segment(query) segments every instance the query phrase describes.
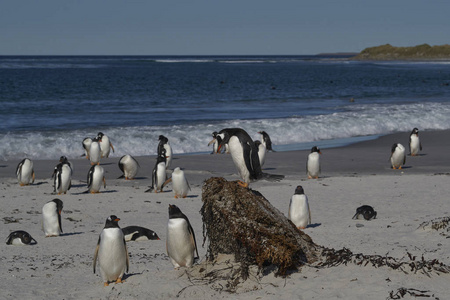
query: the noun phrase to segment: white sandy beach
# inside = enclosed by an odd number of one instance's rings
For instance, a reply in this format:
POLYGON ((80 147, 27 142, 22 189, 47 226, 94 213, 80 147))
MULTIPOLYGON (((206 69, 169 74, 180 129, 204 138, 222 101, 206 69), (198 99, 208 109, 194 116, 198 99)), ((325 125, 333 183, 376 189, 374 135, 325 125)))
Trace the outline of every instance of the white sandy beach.
MULTIPOLYGON (((227 155, 176 155, 171 168, 179 166, 184 168, 192 190, 186 199, 174 199, 170 184, 164 193, 144 193, 150 183, 154 157, 138 157, 141 167, 137 180, 116 179, 120 174, 116 156, 101 162, 106 172, 107 187, 100 195, 84 194, 89 163, 86 159, 71 160, 74 165, 74 177, 72 189, 66 195, 56 196, 51 194, 53 190, 50 177, 58 158, 53 161, 35 161, 36 182, 31 186, 20 187, 13 173, 18 161, 0 161, 1 216, 2 220, 1 235, 5 240, 11 231, 22 230, 28 231, 39 244, 28 246, 9 246, 2 242, 0 293, 0 299, 170 299, 174 298, 273 299, 390 299, 390 293, 396 294, 402 287, 413 293, 431 296, 427 299, 447 299, 450 274, 405 273, 385 267, 359 266, 351 264, 319 269, 308 265, 285 278, 275 277, 273 273, 254 275, 233 294, 227 293, 223 281, 208 284, 206 280, 191 277, 200 267, 195 265, 189 273, 183 268, 175 270, 167 257, 165 243, 169 204, 176 204, 189 218, 196 234, 201 263, 205 261, 207 240, 203 247, 202 219, 199 212, 202 206, 201 189, 203 181, 210 177, 224 177, 228 180, 238 179, 231 157, 227 155), (154 241, 129 242, 130 269, 123 284, 113 284, 105 288, 99 274, 92 274, 92 260, 97 240, 107 217, 113 213, 121 219, 119 226, 139 225, 154 230, 162 240, 154 241), (46 239, 41 229, 42 205, 56 197, 64 202, 62 217, 64 235, 46 239)), ((251 188, 260 192, 277 208, 287 216, 289 201, 297 185, 302 185, 309 199, 313 224, 304 230, 316 244, 335 249, 348 248, 354 253, 385 255, 408 261, 408 254, 429 260, 436 259, 450 266, 449 233, 445 230, 440 231, 419 229, 420 224, 450 215, 448 188, 450 177, 450 131, 421 132, 424 149, 418 157, 408 157, 403 170, 390 170, 389 160, 391 143, 398 141, 407 146, 408 133, 389 135, 375 140, 340 148, 322 150, 322 176, 317 180, 306 180, 305 168, 307 151, 278 152, 267 155, 264 172, 287 175, 281 182, 258 181, 251 184, 251 188), (378 214, 374 221, 352 220, 356 208, 365 204, 373 206, 378 214)), ((403 299, 416 299, 407 293, 403 299)), ((201 265, 208 271, 211 265, 201 265)))

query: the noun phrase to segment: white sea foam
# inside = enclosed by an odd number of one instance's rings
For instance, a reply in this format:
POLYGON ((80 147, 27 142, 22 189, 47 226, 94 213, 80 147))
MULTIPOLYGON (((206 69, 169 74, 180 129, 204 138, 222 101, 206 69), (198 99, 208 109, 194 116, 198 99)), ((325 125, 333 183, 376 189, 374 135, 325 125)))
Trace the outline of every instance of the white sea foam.
MULTIPOLYGON (((253 139, 260 139, 259 131, 263 130, 269 133, 276 150, 287 150, 302 149, 314 142, 329 140, 345 143, 351 142, 350 138, 385 134, 404 131, 408 132, 416 126, 420 130, 437 130, 450 129, 450 103, 426 103, 387 105, 377 104, 368 105, 355 103, 342 108, 342 112, 325 115, 305 116, 293 116, 289 118, 250 120, 233 120, 207 124, 203 123, 186 125, 134 127, 101 128, 101 131, 108 135, 116 150, 112 157, 119 157, 125 154, 130 154, 134 156, 147 155, 155 155, 158 143, 160 133, 168 137, 175 154, 194 153, 206 153, 213 150, 207 146, 212 137, 210 133, 229 127, 239 127, 245 129, 253 139)), ((81 143, 84 137, 95 137, 99 129, 66 131, 15 133, 0 134, 0 160, 20 159, 26 157, 37 159, 57 159, 62 155, 72 158, 78 157, 84 153, 81 143)))

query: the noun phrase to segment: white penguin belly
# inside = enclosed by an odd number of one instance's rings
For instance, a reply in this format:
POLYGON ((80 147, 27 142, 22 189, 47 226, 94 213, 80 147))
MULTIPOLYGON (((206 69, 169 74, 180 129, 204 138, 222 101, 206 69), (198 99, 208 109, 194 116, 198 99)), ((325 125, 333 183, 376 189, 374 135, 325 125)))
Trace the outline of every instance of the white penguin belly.
POLYGON ((108 158, 110 153, 110 142, 108 137, 107 136, 103 136, 101 141, 100 144, 101 157, 103 157, 108 158))
POLYGON ((160 162, 157 167, 156 178, 156 186, 157 190, 161 190, 162 186, 164 183, 166 179, 166 165, 164 162, 160 162))
POLYGON ((104 171, 102 167, 100 166, 96 166, 94 171, 92 180, 90 188, 90 192, 99 192, 103 183, 104 171))
POLYGON ((56 206, 51 203, 49 204, 44 205, 43 210, 43 229, 46 236, 59 236, 61 232, 60 231, 59 221, 58 218, 58 214, 56 211, 56 206))
POLYGON ((250 183, 250 173, 246 166, 245 161, 243 155, 243 149, 241 144, 238 138, 234 136, 232 136, 228 142, 229 148, 230 153, 232 157, 234 163, 237 168, 241 178, 247 183, 250 183))
POLYGON ((14 238, 11 242, 11 244, 17 246, 22 246, 27 244, 24 244, 20 238, 14 238))
POLYGON ((187 196, 188 190, 188 185, 185 178, 184 173, 184 172, 180 170, 179 172, 175 172, 172 174, 172 178, 173 190, 174 190, 175 196, 183 198, 187 196))
POLYGON ((263 167, 264 163, 265 163, 266 149, 265 145, 263 144, 261 144, 258 148, 258 155, 261 167, 263 167))
POLYGON ((23 164, 21 168, 21 170, 19 170, 18 179, 19 183, 26 184, 26 185, 30 183, 31 183, 32 179, 33 167, 33 162, 27 159, 26 159, 23 164))
POLYGON ((165 145, 164 143, 164 148, 166 151, 166 168, 169 168, 171 164, 172 158, 172 149, 170 145, 171 144, 166 143, 165 145))
POLYGON ((308 174, 308 175, 312 177, 318 177, 320 172, 320 158, 319 153, 315 152, 308 154, 307 168, 308 174))
POLYGON ((414 155, 418 154, 418 153, 420 149, 420 142, 419 137, 415 136, 417 135, 412 135, 410 144, 411 154, 414 155))
POLYGON ((65 193, 68 191, 71 181, 71 168, 67 165, 63 165, 61 175, 61 181, 59 184, 58 194, 59 193, 65 193))
POLYGON ((138 165, 135 160, 128 155, 126 156, 125 156, 123 160, 124 172, 125 177, 129 179, 133 179, 137 174, 138 170, 138 165))
POLYGON ((391 163, 393 167, 398 168, 402 166, 405 158, 405 150, 403 146, 399 147, 398 145, 391 157, 391 163))
POLYGON ((304 195, 293 195, 291 199, 290 205, 289 208, 289 219, 299 228, 306 228, 308 224, 311 224, 309 209, 308 198, 304 195))
POLYGON ((167 248, 168 254, 174 267, 176 268, 184 266, 189 267, 193 266, 194 260, 194 255, 195 247, 192 241, 189 233, 188 224, 183 218, 177 218, 175 219, 169 219, 167 233, 167 248))
POLYGON ((92 142, 89 152, 89 157, 92 164, 96 164, 100 162, 101 155, 101 151, 100 146, 98 142, 92 142))
POLYGON ((120 228, 107 228, 102 231, 100 245, 98 255, 98 259, 100 268, 101 276, 105 282, 110 281, 116 281, 117 279, 122 277, 126 270, 127 252, 126 254, 125 245, 123 239, 123 234, 120 228))

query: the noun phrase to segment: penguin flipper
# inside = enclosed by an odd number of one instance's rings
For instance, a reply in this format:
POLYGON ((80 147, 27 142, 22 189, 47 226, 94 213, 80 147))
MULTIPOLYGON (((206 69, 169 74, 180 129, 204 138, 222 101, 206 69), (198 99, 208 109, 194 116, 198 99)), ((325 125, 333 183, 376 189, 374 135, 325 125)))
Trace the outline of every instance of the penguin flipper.
POLYGON ((93 272, 95 275, 96 269, 96 265, 98 254, 101 238, 100 235, 98 241, 95 251, 93 261, 93 272))
POLYGON ((198 259, 199 257, 197 246, 196 242, 195 233, 190 223, 188 218, 184 215, 183 216, 185 220, 186 220, 188 224, 188 228, 191 240, 192 245, 195 247, 196 254, 196 258, 195 256, 194 259, 198 259))
POLYGON ((152 187, 149 187, 149 189, 145 191, 145 193, 150 192, 152 192, 154 190, 154 186, 150 186, 152 187))
POLYGON ((308 206, 308 210, 309 220, 308 225, 312 224, 311 214, 309 204, 308 206))
POLYGON ((360 213, 359 212, 355 212, 357 213, 351 218, 354 220, 356 220, 358 217, 360 213))
POLYGON ((114 154, 115 150, 111 142, 110 143, 110 147, 112 148, 114 154))
MULTIPOLYGON (((123 172, 124 172, 124 165, 125 164, 121 163, 120 159, 118 165, 120 170, 123 172)), ((121 160, 123 158, 122 156, 121 160)))
POLYGON ((34 183, 35 179, 35 174, 33 169, 32 174, 32 183, 34 183))
POLYGON ((103 178, 104 188, 106 188, 106 181, 104 176, 103 178))
POLYGON ((126 259, 126 272, 130 271, 129 270, 129 254, 127 248, 126 242, 124 238, 123 240, 124 246, 125 247, 126 259))
POLYGON ((124 174, 120 176, 116 179, 121 179, 125 177, 124 174))

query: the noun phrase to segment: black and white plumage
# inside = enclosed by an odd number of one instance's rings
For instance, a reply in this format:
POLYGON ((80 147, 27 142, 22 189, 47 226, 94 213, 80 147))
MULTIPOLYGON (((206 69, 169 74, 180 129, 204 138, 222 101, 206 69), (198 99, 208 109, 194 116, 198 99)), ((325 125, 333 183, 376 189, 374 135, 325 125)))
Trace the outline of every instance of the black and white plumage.
POLYGON ((264 131, 259 131, 261 132, 257 132, 261 135, 261 143, 266 147, 267 151, 270 151, 275 152, 272 147, 272 143, 270 138, 268 134, 264 131))
POLYGON ((167 235, 166 246, 169 257, 175 269, 182 267, 191 267, 198 256, 197 246, 194 231, 186 215, 185 216, 176 205, 169 205, 169 218, 167 230, 167 235))
POLYGON ((42 227, 46 237, 54 237, 58 236, 63 233, 61 220, 61 214, 63 207, 63 202, 59 199, 55 199, 48 202, 43 206, 42 213, 43 218, 42 227))
POLYGON ((54 193, 55 193, 59 194, 57 195, 66 194, 69 189, 70 191, 71 185, 72 169, 70 163, 65 156, 60 157, 60 162, 55 168, 52 177, 54 181, 54 193))
POLYGON ((160 135, 159 138, 159 142, 157 152, 158 156, 160 156, 162 152, 162 149, 165 149, 166 163, 166 169, 167 169, 171 166, 172 156, 172 149, 170 144, 168 138, 162 135, 160 135))
POLYGON ((406 153, 405 149, 403 145, 399 143, 397 143, 392 145, 391 150, 391 156, 390 158, 392 169, 402 169, 402 166, 405 164, 406 160, 406 153))
POLYGON ((107 218, 105 225, 99 237, 94 255, 93 264, 93 271, 96 272, 97 259, 100 270, 100 274, 106 287, 111 282, 121 283, 124 275, 129 269, 129 257, 124 235, 118 224, 119 219, 116 215, 112 215, 107 218))
POLYGON ((99 165, 100 163, 101 155, 101 151, 99 139, 97 137, 93 139, 90 146, 89 154, 89 158, 91 165, 99 165))
POLYGON ((371 220, 376 218, 377 214, 377 212, 371 206, 367 205, 362 205, 364 206, 357 207, 355 215, 351 218, 354 219, 361 219, 362 216, 365 220, 371 220))
POLYGON ((265 163, 265 159, 267 150, 265 146, 262 142, 258 140, 254 140, 256 141, 254 142, 258 150, 258 156, 260 161, 261 169, 265 163))
POLYGON ((26 158, 19 162, 19 163, 16 168, 16 173, 20 186, 23 186, 31 184, 29 183, 34 183, 35 177, 35 175, 33 167, 33 163, 30 159, 26 158))
POLYGON ((22 246, 23 245, 30 245, 37 244, 37 241, 33 238, 32 238, 30 234, 24 231, 18 230, 20 231, 17 231, 11 232, 7 238, 6 243, 8 245, 22 246))
POLYGON ((304 229, 311 224, 311 216, 310 209, 307 196, 304 193, 303 186, 297 186, 294 194, 291 198, 289 206, 288 217, 294 224, 298 229, 304 229))
POLYGON ((108 158, 110 154, 111 148, 113 152, 115 152, 114 148, 111 142, 110 141, 109 137, 101 132, 98 132, 97 137, 98 142, 99 142, 101 158, 108 158))
POLYGON ((104 175, 104 168, 99 165, 92 165, 90 169, 87 176, 87 181, 88 191, 86 191, 93 194, 95 193, 99 193, 102 185, 102 182, 105 189, 106 187, 106 183, 104 175))
POLYGON ((162 192, 164 187, 170 180, 171 179, 167 180, 166 165, 166 152, 165 148, 162 148, 160 153, 157 158, 152 174, 152 186, 145 192, 150 192, 154 190, 156 192, 154 193, 162 192))
POLYGON ((153 231, 149 229, 143 227, 137 226, 129 226, 122 228, 122 230, 126 242, 131 241, 135 241, 154 240, 160 240, 160 239, 157 234, 153 231))
POLYGON ((85 151, 85 152, 84 156, 85 155, 87 159, 89 159, 89 155, 90 147, 92 142, 92 138, 88 137, 87 137, 83 139, 82 144, 83 147, 85 151))
POLYGON ((418 128, 414 128, 411 133, 409 139, 409 145, 410 155, 413 156, 417 156, 420 150, 421 152, 422 150, 422 146, 419 137, 419 132, 418 128))
POLYGON ((124 177, 126 180, 130 180, 134 179, 138 172, 140 168, 140 166, 138 162, 135 158, 128 154, 121 157, 118 163, 120 170, 124 173, 120 178, 124 177))
POLYGON ((208 146, 213 145, 213 150, 211 154, 219 154, 218 149, 219 143, 217 139, 217 134, 218 134, 215 130, 212 134, 213 139, 208 143, 208 146))
POLYGON ((320 157, 321 152, 319 148, 316 146, 312 147, 312 148, 307 160, 307 174, 309 179, 317 179, 319 176, 321 172, 321 168, 320 157))

